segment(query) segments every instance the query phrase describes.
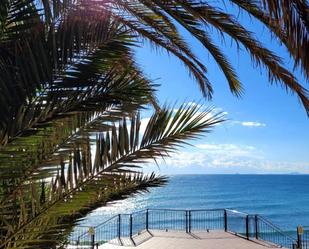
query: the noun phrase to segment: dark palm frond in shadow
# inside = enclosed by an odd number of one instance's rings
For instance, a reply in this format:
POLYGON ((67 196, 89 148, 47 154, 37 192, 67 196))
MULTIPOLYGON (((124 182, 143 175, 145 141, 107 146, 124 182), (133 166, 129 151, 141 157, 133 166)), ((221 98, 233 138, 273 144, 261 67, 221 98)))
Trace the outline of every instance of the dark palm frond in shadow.
MULTIPOLYGON (((3 130, 11 131, 3 134, 3 144, 13 136, 15 131, 6 127, 6 123, 13 123, 25 109, 24 104, 36 96, 36 89, 53 84, 52 81, 62 76, 71 65, 86 59, 102 42, 106 42, 115 31, 115 21, 120 22, 133 33, 150 41, 156 46, 162 47, 182 60, 199 83, 201 89, 205 96, 212 97, 213 87, 206 75, 206 68, 192 51, 176 27, 175 22, 180 24, 208 50, 220 67, 227 79, 230 89, 237 97, 243 93, 243 87, 232 64, 213 41, 207 29, 211 26, 235 40, 239 44, 246 48, 258 65, 267 69, 269 73, 270 80, 281 82, 283 86, 297 94, 307 110, 308 106, 308 92, 285 67, 280 58, 261 44, 239 23, 229 14, 224 12, 209 4, 196 1, 136 1, 132 2, 120 1, 81 1, 80 5, 75 5, 69 1, 60 2, 55 0, 51 4, 46 1, 42 1, 43 11, 39 12, 34 1, 11 1, 5 0, 1 18, 8 21, 3 22, 0 48, 2 56, 0 60, 2 80, 1 84, 3 105, 1 109, 3 130)), ((293 36, 300 36, 299 40, 306 39, 306 29, 297 26, 296 21, 300 25, 305 22, 304 9, 308 9, 303 1, 292 1, 288 6, 283 0, 275 4, 257 1, 249 3, 245 1, 231 1, 260 20, 268 27, 286 44, 296 63, 301 63, 306 72, 306 64, 305 41, 300 45, 293 36), (298 28, 292 33, 292 29, 282 25, 278 18, 287 19, 290 15, 296 18, 290 18, 298 28), (291 10, 280 14, 278 10, 291 6, 291 10)))
MULTIPOLYGON (((138 115, 129 121, 123 120, 117 127, 113 126, 111 130, 100 134, 96 140, 96 149, 94 162, 91 160, 90 135, 82 137, 81 141, 75 141, 75 145, 67 157, 62 156, 57 164, 55 156, 55 168, 44 168, 51 171, 57 170, 55 178, 46 177, 42 188, 42 174, 39 180, 24 184, 14 196, 19 198, 13 203, 7 198, 2 204, 2 216, 8 223, 12 222, 11 218, 15 209, 19 221, 17 226, 13 226, 8 232, 2 246, 13 243, 22 247, 30 241, 24 239, 24 230, 31 231, 31 243, 38 244, 46 242, 40 239, 46 236, 44 232, 52 230, 59 233, 60 229, 65 229, 68 224, 58 222, 69 215, 79 215, 83 209, 92 210, 90 207, 103 196, 110 186, 112 193, 115 189, 115 179, 124 175, 130 177, 138 175, 137 171, 142 165, 150 160, 168 156, 182 144, 187 144, 188 140, 197 138, 203 133, 208 133, 216 125, 223 121, 221 114, 214 114, 211 109, 204 111, 195 106, 181 106, 177 112, 170 111, 165 108, 152 116, 142 137, 140 133, 140 121, 138 115), (41 222, 46 219, 52 219, 58 220, 54 225, 46 221, 46 228, 41 222), (40 221, 40 231, 36 228, 40 221), (27 189, 33 190, 29 193, 27 189), (32 207, 27 210, 27 206, 32 207)), ((161 181, 153 181, 153 187, 164 182, 162 177, 161 181)), ((134 191, 143 190, 142 184, 134 191)), ((146 186, 151 187, 150 183, 145 182, 146 186)), ((144 178, 132 178, 141 180, 144 178)), ((127 181, 123 181, 124 186, 127 181)))

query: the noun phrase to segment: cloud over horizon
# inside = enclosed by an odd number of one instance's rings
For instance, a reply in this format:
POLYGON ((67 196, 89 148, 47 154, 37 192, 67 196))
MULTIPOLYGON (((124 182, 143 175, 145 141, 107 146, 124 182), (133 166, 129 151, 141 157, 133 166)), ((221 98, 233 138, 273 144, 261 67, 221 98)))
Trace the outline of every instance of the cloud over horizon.
POLYGON ((309 173, 309 162, 293 162, 273 161, 266 159, 263 152, 253 146, 248 145, 228 144, 211 144, 205 143, 196 145, 197 150, 191 151, 183 151, 174 154, 169 158, 165 159, 162 163, 162 169, 164 169, 164 165, 168 167, 172 174, 179 170, 182 171, 187 170, 189 173, 191 168, 195 171, 191 173, 197 173, 197 169, 204 173, 210 172, 213 173, 285 173, 309 173))

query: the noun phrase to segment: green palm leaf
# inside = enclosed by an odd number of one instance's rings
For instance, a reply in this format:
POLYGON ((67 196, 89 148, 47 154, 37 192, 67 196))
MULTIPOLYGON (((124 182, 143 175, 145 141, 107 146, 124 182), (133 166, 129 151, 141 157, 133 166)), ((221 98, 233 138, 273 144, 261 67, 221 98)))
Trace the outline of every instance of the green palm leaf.
MULTIPOLYGON (((37 200, 35 211, 31 208, 28 212, 26 208, 30 200, 25 197, 25 193, 24 189, 18 194, 19 202, 19 215, 20 219, 19 225, 15 227, 13 232, 9 232, 4 242, 3 246, 14 241, 19 241, 13 243, 29 243, 18 236, 24 236, 25 229, 36 228, 41 219, 50 217, 62 219, 67 216, 75 214, 88 207, 102 195, 100 191, 104 193, 109 184, 114 188, 113 182, 124 173, 131 172, 135 174, 140 165, 146 162, 150 159, 154 159, 167 156, 174 151, 182 144, 186 144, 186 140, 194 139, 198 137, 203 133, 208 133, 214 125, 222 122, 222 114, 213 114, 212 110, 201 111, 198 107, 181 106, 175 114, 173 110, 169 111, 165 108, 151 117, 144 134, 140 141, 140 122, 138 116, 132 119, 130 123, 130 130, 126 120, 123 120, 117 128, 115 126, 108 132, 102 133, 98 138, 97 143, 100 144, 97 148, 95 163, 93 166, 90 159, 91 153, 88 140, 85 136, 82 140, 86 145, 81 145, 74 150, 74 156, 66 162, 61 160, 58 172, 55 178, 50 181, 47 191, 44 195, 49 197, 40 206, 37 200)), ((41 224, 41 229, 32 231, 33 240, 39 240, 35 243, 40 244, 41 233, 44 229, 41 224)), ((53 227, 48 221, 46 231, 61 226, 58 221, 53 227)), ((32 183, 29 187, 33 188, 36 183, 32 183)), ((32 195, 32 201, 36 198, 32 195)), ((47 242, 43 239, 42 243, 47 242)))

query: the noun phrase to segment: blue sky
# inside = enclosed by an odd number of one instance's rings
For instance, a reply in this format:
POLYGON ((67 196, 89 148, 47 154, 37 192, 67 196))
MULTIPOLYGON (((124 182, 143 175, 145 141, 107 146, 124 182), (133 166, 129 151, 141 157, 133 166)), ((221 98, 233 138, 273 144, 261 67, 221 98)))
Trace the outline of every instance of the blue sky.
MULTIPOLYGON (((164 163, 160 164, 160 172, 165 174, 176 173, 289 173, 294 172, 309 173, 309 120, 302 106, 296 96, 288 93, 278 85, 270 85, 266 71, 255 68, 252 64, 249 55, 244 51, 237 51, 235 44, 231 46, 230 40, 226 40, 226 46, 221 42, 214 32, 214 38, 231 60, 245 88, 245 94, 239 100, 230 93, 226 79, 209 54, 195 41, 184 32, 185 36, 195 52, 208 68, 208 77, 214 86, 214 94, 212 102, 203 99, 198 87, 180 61, 174 57, 167 55, 164 51, 159 52, 152 48, 146 43, 136 51, 137 61, 146 74, 157 83, 161 84, 158 93, 160 103, 190 102, 208 106, 213 106, 227 113, 228 121, 214 129, 210 135, 200 140, 194 142, 195 147, 185 148, 164 163)), ((275 41, 271 41, 270 36, 266 29, 254 22, 246 15, 239 15, 239 20, 259 37, 263 43, 283 57, 286 62, 292 68, 291 62, 284 48, 280 47, 275 41)), ((309 87, 309 83, 304 80, 299 72, 295 73, 304 86, 309 87)), ((144 122, 150 114, 144 112, 144 122)), ((148 168, 158 171, 157 167, 147 166, 148 168)))

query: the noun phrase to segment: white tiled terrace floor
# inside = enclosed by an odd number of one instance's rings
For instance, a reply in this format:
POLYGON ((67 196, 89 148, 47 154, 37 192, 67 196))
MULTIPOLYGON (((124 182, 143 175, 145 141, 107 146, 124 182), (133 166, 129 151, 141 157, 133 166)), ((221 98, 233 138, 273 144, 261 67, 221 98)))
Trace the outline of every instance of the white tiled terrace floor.
POLYGON ((136 244, 136 248, 128 239, 123 239, 124 246, 121 246, 114 243, 118 241, 112 241, 99 247, 99 249, 145 249, 255 249, 278 248, 277 246, 260 241, 254 240, 247 240, 238 236, 222 231, 199 232, 195 232, 191 234, 186 234, 185 232, 169 231, 168 232, 162 231, 151 231, 150 230, 151 234, 145 232, 135 237, 134 240, 136 244))

